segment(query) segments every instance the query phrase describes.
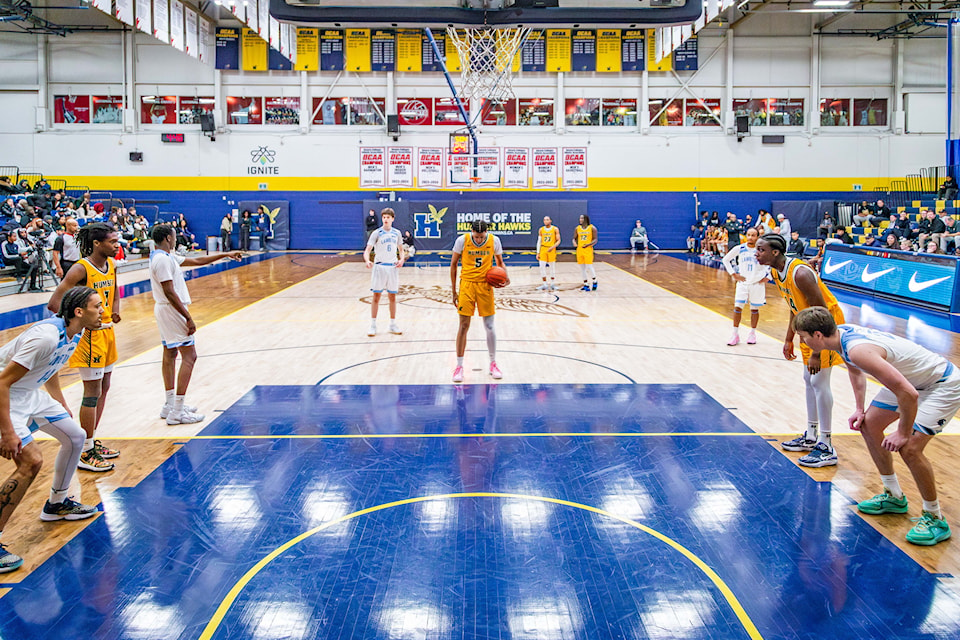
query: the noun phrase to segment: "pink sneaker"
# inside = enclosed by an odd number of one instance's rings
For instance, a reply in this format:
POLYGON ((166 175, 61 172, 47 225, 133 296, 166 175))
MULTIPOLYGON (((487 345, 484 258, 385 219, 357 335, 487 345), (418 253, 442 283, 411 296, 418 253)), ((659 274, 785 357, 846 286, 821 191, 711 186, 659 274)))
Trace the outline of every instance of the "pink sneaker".
POLYGON ((727 344, 729 346, 734 346, 738 345, 740 341, 740 337, 738 333, 735 332, 727 344))
POLYGON ((464 371, 462 366, 457 366, 453 373, 453 382, 458 383, 462 382, 464 378, 464 371))
POLYGON ((491 362, 489 370, 489 373, 492 378, 497 380, 502 379, 502 373, 495 362, 491 362))
POLYGON ((748 335, 746 342, 748 344, 752 345, 757 343, 757 340, 756 335, 754 331, 751 331, 748 335))

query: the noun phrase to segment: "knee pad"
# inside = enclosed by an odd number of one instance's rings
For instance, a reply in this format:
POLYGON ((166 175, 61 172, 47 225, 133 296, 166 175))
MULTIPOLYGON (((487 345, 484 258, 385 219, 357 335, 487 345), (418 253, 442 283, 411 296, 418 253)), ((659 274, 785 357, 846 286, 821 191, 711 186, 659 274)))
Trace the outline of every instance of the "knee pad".
POLYGON ((81 401, 81 407, 96 407, 98 403, 99 396, 95 397, 88 397, 84 396, 81 401))

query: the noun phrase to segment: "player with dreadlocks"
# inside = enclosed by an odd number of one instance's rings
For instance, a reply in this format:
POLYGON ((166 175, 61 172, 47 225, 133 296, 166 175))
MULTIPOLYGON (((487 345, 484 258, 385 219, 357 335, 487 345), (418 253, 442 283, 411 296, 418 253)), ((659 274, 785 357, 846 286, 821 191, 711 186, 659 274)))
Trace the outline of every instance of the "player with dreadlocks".
MULTIPOLYGON (((757 241, 755 258, 761 266, 768 267, 780 293, 790 308, 790 318, 783 348, 783 355, 788 360, 795 360, 794 345, 795 331, 793 321, 796 314, 809 307, 825 307, 839 325, 844 323, 844 315, 835 297, 821 280, 814 269, 800 258, 786 258, 786 241, 778 234, 767 234, 757 241)), ((802 342, 800 348, 803 360, 808 423, 806 431, 794 439, 780 443, 786 451, 810 451, 797 461, 803 466, 816 467, 836 465, 838 459, 831 442, 833 397, 830 382, 832 367, 842 362, 839 354, 831 350, 815 351, 802 342)))
POLYGON ((119 235, 113 227, 104 223, 90 223, 81 228, 76 236, 82 258, 65 275, 46 306, 52 311, 59 308, 63 295, 73 287, 84 284, 98 292, 103 304, 105 321, 100 328, 84 332, 69 365, 78 369, 84 388, 79 415, 80 424, 87 433, 79 463, 81 469, 98 472, 111 471, 115 464, 106 460, 117 457, 119 452, 104 446, 94 435, 102 415, 114 365, 118 357, 113 325, 121 321, 117 286, 116 267, 113 259, 119 248, 119 235))
MULTIPOLYGON (((13 461, 17 469, 0 484, 0 534, 43 465, 42 453, 32 434, 39 429, 57 439, 61 446, 55 460, 50 496, 39 517, 45 521, 86 519, 96 514, 96 508, 78 503, 68 496, 70 484, 80 457, 85 433, 69 413, 60 387, 59 372, 76 348, 82 331, 95 330, 101 325, 103 310, 101 300, 91 288, 76 287, 63 293, 57 317, 35 323, 11 342, 0 349, 0 456, 13 461)), ((16 570, 24 561, 0 544, 0 573, 16 570)))

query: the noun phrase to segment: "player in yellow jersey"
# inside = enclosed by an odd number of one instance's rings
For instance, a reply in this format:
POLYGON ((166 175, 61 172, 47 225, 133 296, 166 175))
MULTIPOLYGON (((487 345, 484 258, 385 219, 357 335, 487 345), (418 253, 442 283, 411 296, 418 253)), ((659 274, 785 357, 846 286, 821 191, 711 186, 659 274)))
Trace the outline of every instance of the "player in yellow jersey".
POLYGON ((594 259, 594 247, 598 240, 598 234, 596 229, 590 222, 589 215, 581 215, 575 231, 575 241, 577 262, 580 266, 583 282, 582 291, 590 291, 591 287, 588 283, 588 274, 592 279, 592 290, 596 290, 598 286, 597 276, 593 265, 594 259))
POLYGON ((490 362, 489 373, 495 380, 503 377, 496 363, 496 336, 494 326, 495 303, 492 286, 486 282, 486 274, 494 264, 505 269, 502 256, 502 248, 499 238, 488 232, 488 223, 478 220, 472 223, 470 233, 460 236, 454 245, 450 267, 453 302, 459 312, 459 327, 456 341, 457 365, 453 374, 453 382, 462 382, 464 377, 463 362, 468 331, 475 309, 483 319, 490 362), (462 257, 462 266, 458 286, 457 270, 462 257))
POLYGON ((555 276, 556 251, 561 241, 559 229, 553 225, 550 217, 546 215, 543 219, 544 226, 539 229, 536 251, 543 283, 537 288, 541 290, 556 290, 555 276), (548 285, 547 281, 548 269, 550 281, 548 285))
POLYGON ((90 223, 80 229, 76 236, 82 258, 70 268, 53 294, 47 306, 53 312, 59 309, 64 294, 75 286, 88 286, 100 294, 104 310, 102 328, 94 330, 84 330, 77 348, 67 365, 78 368, 84 388, 79 415, 80 426, 85 430, 86 437, 78 465, 80 469, 99 472, 110 471, 115 465, 107 459, 119 457, 119 452, 104 446, 94 435, 102 415, 114 365, 118 357, 113 325, 121 321, 114 257, 119 249, 119 234, 109 225, 102 223, 90 223))
MULTIPOLYGON (((795 331, 793 321, 797 312, 810 307, 826 307, 839 325, 844 323, 843 313, 836 299, 812 268, 800 258, 786 258, 786 241, 779 234, 766 234, 757 242, 756 259, 759 265, 771 267, 771 274, 780 293, 790 307, 790 320, 783 348, 784 357, 788 360, 795 360, 794 345, 795 331)), ((802 466, 815 467, 836 465, 838 459, 831 442, 833 397, 830 382, 830 373, 834 365, 841 364, 841 357, 834 351, 815 352, 803 343, 800 347, 803 359, 808 423, 805 433, 794 439, 780 443, 782 448, 789 451, 810 451, 798 461, 802 466)))

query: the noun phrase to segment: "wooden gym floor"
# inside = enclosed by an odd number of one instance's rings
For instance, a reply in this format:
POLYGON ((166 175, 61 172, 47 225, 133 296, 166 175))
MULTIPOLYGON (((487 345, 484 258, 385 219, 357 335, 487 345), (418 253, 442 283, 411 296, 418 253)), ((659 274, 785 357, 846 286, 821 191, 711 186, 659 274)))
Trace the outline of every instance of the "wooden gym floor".
MULTIPOLYGON (((104 515, 81 523, 41 523, 36 516, 47 494, 55 443, 42 442, 47 465, 7 527, 2 541, 26 560, 23 569, 0 577, 0 637, 73 637, 57 626, 76 618, 95 637, 597 637, 616 632, 641 637, 786 637, 811 623, 799 607, 809 607, 822 638, 852 632, 871 637, 957 637, 955 576, 960 575, 960 555, 954 542, 919 549, 902 540, 911 523, 905 516, 860 517, 853 503, 879 491, 880 483, 859 437, 846 427, 854 403, 844 369, 832 373, 838 467, 806 471, 776 443, 801 431, 805 418, 801 364, 783 360, 780 349, 789 312, 770 285, 758 344, 727 347, 734 285, 723 271, 665 254, 600 256, 598 292, 580 292, 579 268, 564 255, 557 267, 559 292, 537 292, 538 270, 525 255, 508 257, 512 286, 498 292, 498 362, 505 378, 489 385, 483 328, 476 320, 469 337, 464 386, 451 385, 456 327, 444 257, 420 256, 400 273, 399 336, 386 333, 387 307, 381 307, 378 336, 367 338, 369 273, 356 256, 290 252, 197 272, 190 283, 200 356, 187 400, 208 416, 200 425, 168 427, 158 416, 162 395, 159 340, 144 272, 127 272, 117 334, 120 356, 98 437, 122 451, 115 472, 82 474, 84 502, 103 504, 104 515), (362 518, 366 542, 344 547, 343 559, 322 546, 285 569, 279 563, 304 530, 332 528, 362 518), (27 606, 45 584, 64 584, 67 573, 79 582, 73 590, 60 586, 58 600, 83 602, 42 616, 27 606), (407 539, 411 517, 422 532, 456 512, 456 534, 434 549, 407 539), (524 591, 524 572, 507 562, 531 532, 558 540, 526 549, 538 580, 524 591), (664 560, 662 550, 637 551, 632 535, 641 530, 687 556, 664 560), (443 598, 424 586, 414 567, 402 570, 404 553, 450 590, 443 598), (214 567, 207 553, 239 538, 257 540, 214 567), (900 588, 922 611, 905 618, 885 596, 900 588), (359 496, 350 508, 330 501, 336 476, 359 496), (589 528, 597 513, 629 524, 633 533, 589 528), (284 609, 286 589, 324 602, 284 609), (657 591, 630 567, 656 581, 669 574, 677 592, 657 591), (641 595, 603 608, 594 602, 624 590, 641 595), (590 549, 580 539, 592 531, 618 539, 590 549), (597 575, 602 565, 625 572, 617 587, 597 575), (148 514, 168 501, 177 506, 162 524, 148 514), (273 586, 273 610, 253 596, 273 586), (481 545, 491 553, 480 562, 464 545, 481 545), (314 511, 320 514, 290 522, 289 512, 314 511), (408 597, 374 604, 401 587, 408 597), (594 483, 604 483, 604 500, 590 493, 594 483), (562 577, 573 581, 570 593, 555 587, 562 577), (365 591, 356 575, 377 576, 365 591), (215 497, 199 506, 192 501, 198 492, 215 497), (162 633, 149 620, 171 622, 162 633), (296 582, 309 572, 318 583, 296 582), (338 597, 356 602, 337 609, 338 597)), ((957 361, 957 335, 919 321, 879 313, 865 300, 843 305, 848 319, 911 336, 957 361)), ((960 524, 956 419, 930 447, 947 519, 960 524)), ((27 293, 0 300, 8 320, 46 297, 27 293)), ((65 372, 66 398, 76 408, 81 394, 75 373, 65 372)), ((917 515, 919 495, 902 464, 900 479, 917 515)), ((24 327, 0 331, 4 343, 24 327)))

